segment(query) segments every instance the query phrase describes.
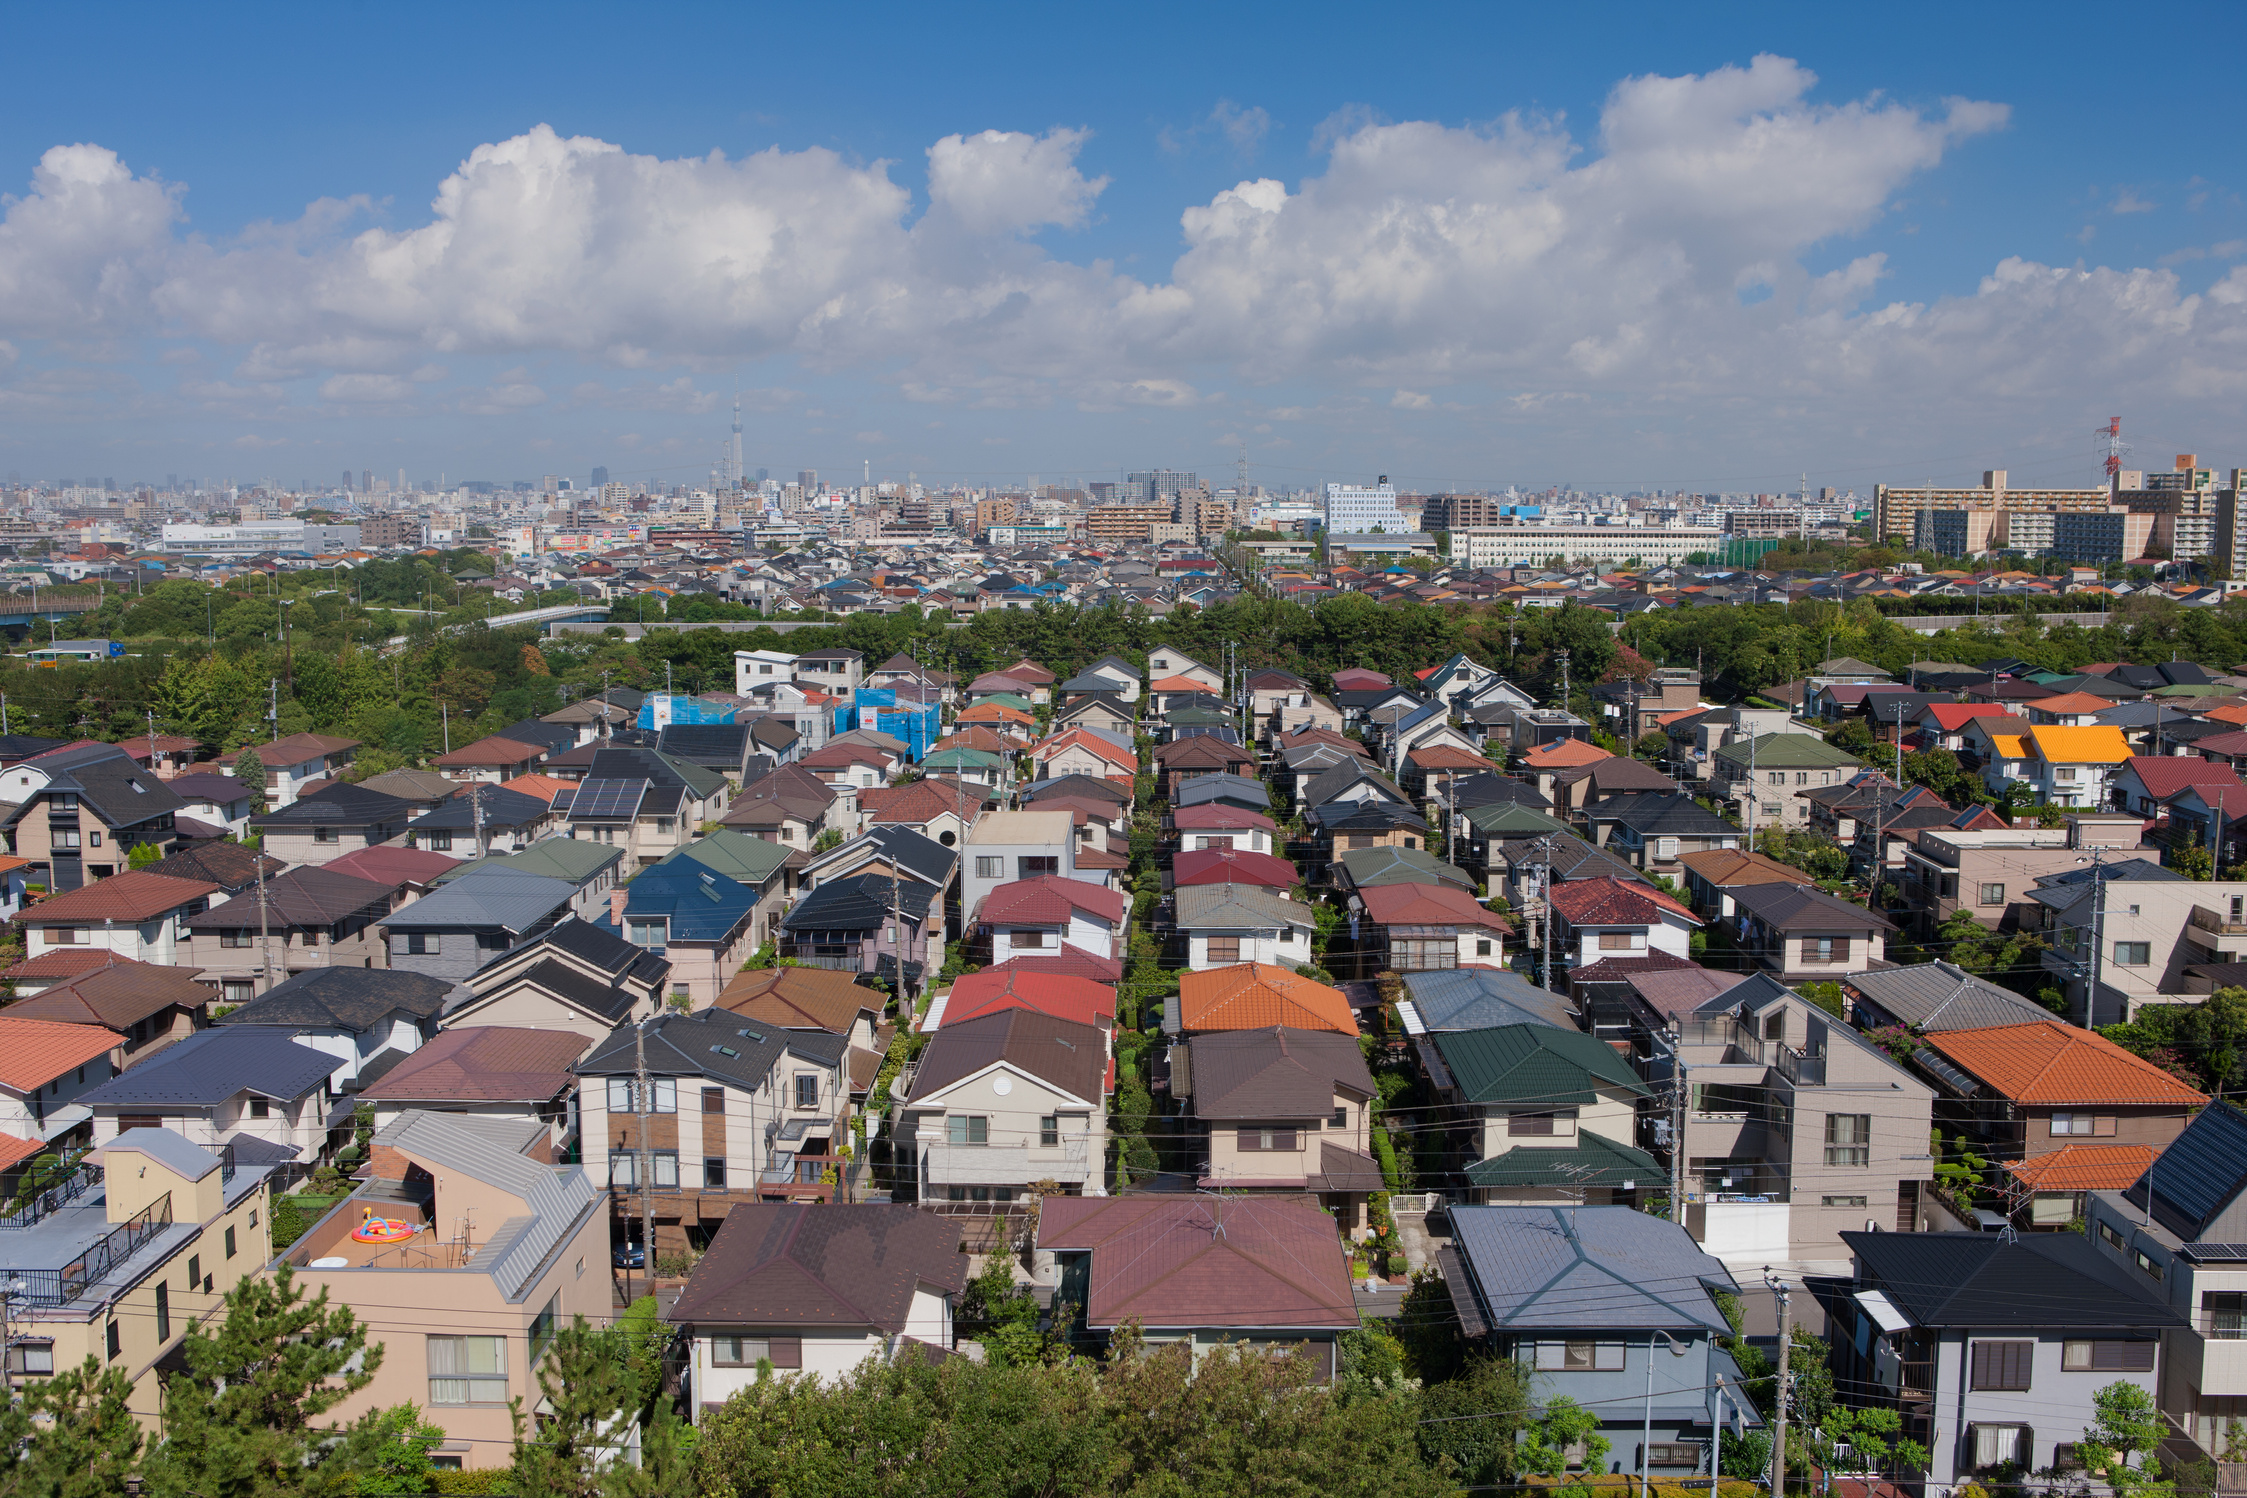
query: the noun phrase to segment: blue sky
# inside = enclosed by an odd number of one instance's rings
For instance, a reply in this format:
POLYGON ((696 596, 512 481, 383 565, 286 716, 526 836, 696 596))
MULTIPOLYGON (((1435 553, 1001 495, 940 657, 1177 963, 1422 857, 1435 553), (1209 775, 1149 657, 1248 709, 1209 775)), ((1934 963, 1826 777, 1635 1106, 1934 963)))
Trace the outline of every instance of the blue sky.
POLYGON ((608 468, 687 482, 707 473, 738 380, 752 465, 985 482, 1179 465, 1280 484, 1387 473, 1421 487, 1556 483, 1742 488, 1955 478, 2006 465, 2019 481, 2085 481, 2097 422, 2121 414, 2138 463, 2247 464, 2247 171, 2237 110, 2203 70, 2242 39, 2239 7, 2173 5, 2145 15, 2056 6, 1884 7, 1873 20, 1823 7, 1220 7, 877 9, 414 7, 10 12, 15 73, 0 116, 0 474, 332 478, 343 467, 500 479, 608 468))

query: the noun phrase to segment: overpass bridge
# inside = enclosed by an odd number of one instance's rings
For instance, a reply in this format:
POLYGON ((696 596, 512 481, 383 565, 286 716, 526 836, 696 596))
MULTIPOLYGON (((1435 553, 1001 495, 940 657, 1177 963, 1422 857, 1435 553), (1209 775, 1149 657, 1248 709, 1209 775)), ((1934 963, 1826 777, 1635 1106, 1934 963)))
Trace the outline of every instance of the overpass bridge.
POLYGON ((0 631, 14 640, 22 640, 32 635, 40 623, 51 625, 57 634, 82 616, 96 611, 104 600, 76 598, 34 600, 24 595, 0 594, 0 631))

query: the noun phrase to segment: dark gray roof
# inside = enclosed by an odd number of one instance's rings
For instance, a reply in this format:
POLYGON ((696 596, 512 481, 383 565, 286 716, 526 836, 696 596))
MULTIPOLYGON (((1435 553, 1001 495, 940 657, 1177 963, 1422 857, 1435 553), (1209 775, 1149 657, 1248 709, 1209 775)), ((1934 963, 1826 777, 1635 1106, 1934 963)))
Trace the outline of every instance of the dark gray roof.
POLYGON ((1576 1030, 1574 1008, 1566 997, 1541 989, 1517 973, 1486 968, 1459 968, 1404 974, 1403 981, 1422 1027, 1429 1032, 1477 1030, 1517 1024, 1538 1024, 1576 1030))
POLYGON ((1270 805, 1269 793, 1261 781, 1227 773, 1214 773, 1198 776, 1183 782, 1175 798, 1174 805, 1181 807, 1220 801, 1261 811, 1270 805))
POLYGON ((376 923, 390 930, 464 929, 527 932, 570 903, 576 893, 575 887, 563 881, 524 873, 493 864, 445 885, 376 923))
POLYGON ((1454 782, 1447 798, 1456 809, 1463 810, 1491 804, 1516 804, 1542 811, 1552 810, 1552 801, 1534 786, 1493 771, 1482 773, 1454 782))
POLYGON ((959 860, 957 852, 908 827, 896 824, 877 824, 864 834, 865 839, 902 867, 941 889, 948 884, 959 860))
MULTIPOLYGON (((652 1075, 710 1075, 754 1091, 783 1057, 790 1054, 814 1064, 840 1068, 848 1045, 847 1037, 816 1030, 787 1030, 715 1007, 689 1015, 666 1014, 647 1029, 646 1044, 647 1065, 652 1075)), ((580 1076, 631 1075, 637 1067, 635 1025, 620 1026, 572 1068, 580 1076)))
POLYGON ((1645 836, 1741 836, 1741 830, 1695 802, 1691 795, 1681 791, 1672 793, 1642 792, 1618 796, 1588 809, 1587 815, 1595 821, 1612 822, 1645 836))
POLYGON ((926 1285, 948 1294, 964 1288, 968 1261, 961 1252, 956 1225, 909 1205, 817 1205, 758 1202, 732 1207, 667 1317, 676 1323, 768 1327, 873 1327, 893 1335, 905 1331, 916 1291, 926 1285))
POLYGON ((1768 926, 1779 931, 1843 929, 1894 930, 1893 923, 1866 908, 1807 886, 1772 883, 1731 886, 1727 891, 1734 904, 1768 926))
POLYGON ((233 1026, 325 1027, 364 1033, 400 1013, 422 1021, 439 1014, 452 983, 403 970, 333 967, 308 970, 289 978, 218 1019, 215 1024, 233 1026))
MULTIPOLYGON (((1563 833, 1551 838, 1550 856, 1555 878, 1562 882, 1610 876, 1629 882, 1649 883, 1641 871, 1572 833, 1563 833)), ((1542 865, 1548 856, 1543 839, 1516 838, 1499 841, 1494 852, 1512 869, 1542 865)))
POLYGON ((245 1091, 286 1102, 316 1091, 345 1061, 299 1043, 271 1027, 211 1028, 192 1034, 112 1080, 81 1095, 79 1101, 89 1107, 179 1105, 191 1107, 210 1107, 245 1091))
POLYGON ((1859 1290, 1877 1290, 1916 1325, 1929 1328, 2139 1330, 2149 1333, 2185 1324, 2185 1318, 2147 1293, 2083 1235, 2063 1232, 2022 1235, 1972 1232, 1912 1233, 1845 1231, 1839 1235, 1859 1261, 1859 1290))
MULTIPOLYGON (((1130 791, 1110 781, 1078 773, 1035 782, 1021 788, 1021 798, 1026 803, 1059 796, 1093 796, 1122 805, 1133 799, 1130 791)), ((1200 782, 1190 780, 1188 787, 1200 782)))
POLYGON ((1847 974, 1842 981, 1893 1019, 1916 1030, 1935 1032, 1984 1028, 2038 1022, 2052 1017, 2049 1011, 2020 995, 1990 983, 1948 962, 1939 962, 1847 974))
POLYGON ((1730 1329, 1710 1292, 1737 1292, 1738 1286, 1722 1262, 1702 1251, 1683 1227, 1628 1207, 1461 1206, 1450 1209, 1454 1242, 1483 1320, 1491 1329, 1568 1331, 1622 1329, 1723 1335, 1730 1329))
POLYGON ((1361 781, 1377 787, 1381 796, 1392 803, 1409 805, 1410 799, 1393 782, 1362 760, 1354 757, 1324 770, 1301 788, 1300 798, 1307 807, 1314 809, 1330 801, 1361 781))
MULTIPOLYGON (((652 979, 660 978, 669 964, 606 927, 574 917, 559 922, 531 946, 551 946, 612 975, 619 976, 639 970, 637 975, 652 979)), ((519 951, 497 961, 521 958, 523 951, 519 951)))
POLYGON ((664 728, 657 737, 660 752, 706 767, 724 767, 739 771, 745 759, 752 725, 745 721, 729 724, 673 724, 664 728))
POLYGON ((409 824, 408 830, 417 833, 439 831, 472 831, 477 824, 479 812, 485 830, 528 827, 553 814, 549 801, 501 786, 484 785, 470 787, 409 824))
POLYGON ((1351 886, 1362 888, 1399 883, 1445 884, 1472 891, 1478 887, 1473 877, 1423 850, 1382 847, 1345 851, 1336 859, 1351 886))
POLYGON ((1355 1036, 1274 1027, 1197 1036, 1187 1043, 1188 1074, 1193 1114, 1200 1119, 1217 1120, 1322 1118, 1333 1109, 1336 1089, 1371 1098, 1375 1087, 1355 1036))
POLYGON ((281 808, 251 819, 254 827, 343 826, 363 826, 406 821, 415 808, 406 800, 354 784, 336 783, 281 808))
POLYGON ((884 875, 867 873, 822 884, 800 899, 782 923, 787 930, 869 930, 882 924, 893 906, 916 921, 927 917, 935 891, 930 886, 902 880, 894 882, 884 875))
POLYGON ((1104 1095, 1106 1071, 1105 1042, 1100 1029, 1018 1007, 943 1026, 921 1053, 911 1085, 911 1099, 921 1099, 1002 1060, 1078 1098, 1097 1104, 1104 1095))
POLYGON ((2163 1226, 2186 1242, 2198 1241, 2247 1186, 2247 1113, 2220 1099, 2202 1111, 2160 1155, 2155 1166, 2125 1193, 2126 1199, 2143 1211, 2150 1181, 2153 1198, 2152 1216, 2163 1226))

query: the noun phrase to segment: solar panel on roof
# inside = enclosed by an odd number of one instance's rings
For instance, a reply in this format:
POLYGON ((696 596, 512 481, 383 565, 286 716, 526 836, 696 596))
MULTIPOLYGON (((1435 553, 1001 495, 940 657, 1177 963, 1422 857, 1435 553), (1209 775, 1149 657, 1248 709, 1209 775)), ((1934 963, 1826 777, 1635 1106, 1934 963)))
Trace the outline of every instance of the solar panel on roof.
POLYGON ((642 779, 589 779, 580 785, 571 808, 573 819, 624 819, 634 816, 649 784, 642 779))

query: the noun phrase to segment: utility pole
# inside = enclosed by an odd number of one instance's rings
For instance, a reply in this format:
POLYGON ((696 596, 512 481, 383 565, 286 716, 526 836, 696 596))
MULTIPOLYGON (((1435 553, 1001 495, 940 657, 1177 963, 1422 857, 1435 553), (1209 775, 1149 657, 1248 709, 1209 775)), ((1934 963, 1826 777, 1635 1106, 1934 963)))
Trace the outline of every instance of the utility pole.
POLYGON ((1561 670, 1562 686, 1560 707, 1563 712, 1569 711, 1570 697, 1568 672, 1570 657, 1570 652, 1566 649, 1555 651, 1561 670))
POLYGON ((268 991, 274 986, 272 974, 273 969, 269 914, 270 909, 266 889, 265 868, 266 856, 263 852, 261 834, 258 848, 254 854, 257 882, 257 896, 260 916, 262 983, 261 992, 268 991))
POLYGON ((2102 865, 2104 846, 2094 849, 2092 862, 2094 883, 2089 974, 2084 1021, 2086 1027, 2096 1023, 2097 990, 2100 980, 2103 934, 2104 881, 2102 865))
POLYGON ((1772 1498, 1783 1498, 1786 1472, 1786 1447, 1791 1339, 1790 1330, 1791 1288, 1766 1266, 1765 1281, 1775 1294, 1777 1307, 1779 1357, 1774 1405, 1775 1431, 1771 1476, 1772 1498))
POLYGON ((1553 835, 1547 834, 1541 841, 1544 859, 1540 868, 1541 898, 1540 933, 1542 985, 1547 992, 1557 992, 1553 984, 1552 956, 1553 909, 1550 902, 1553 847, 1553 835))
POLYGON ((1685 1204, 1687 1164, 1686 1136, 1689 1096, 1686 1065, 1682 1050, 1682 1033, 1675 1019, 1666 1033, 1671 1046, 1674 1093, 1671 1100, 1672 1124, 1672 1163, 1671 1220, 1681 1226, 1686 1222, 1685 1204))
MULTIPOLYGON (((654 1261, 652 1234, 652 1202, 651 1198, 653 1153, 650 1141, 650 1119, 653 1109, 645 1046, 646 1026, 660 1017, 660 1008, 635 1025, 635 1096, 637 1119, 636 1172, 641 1200, 643 1227, 642 1249, 643 1253, 642 1269, 648 1292, 653 1295, 654 1261)), ((629 1266, 627 1266, 626 1286, 628 1303, 632 1302, 629 1266)))

